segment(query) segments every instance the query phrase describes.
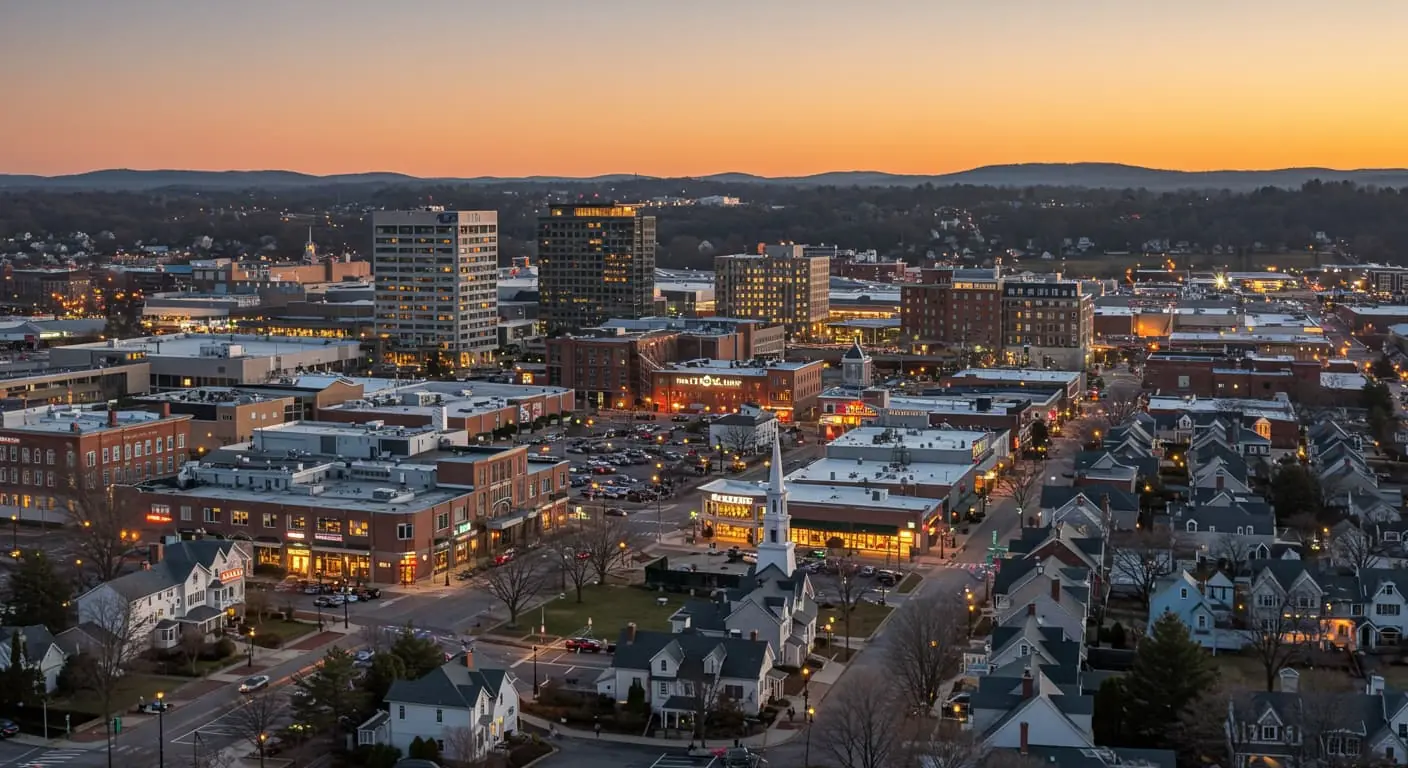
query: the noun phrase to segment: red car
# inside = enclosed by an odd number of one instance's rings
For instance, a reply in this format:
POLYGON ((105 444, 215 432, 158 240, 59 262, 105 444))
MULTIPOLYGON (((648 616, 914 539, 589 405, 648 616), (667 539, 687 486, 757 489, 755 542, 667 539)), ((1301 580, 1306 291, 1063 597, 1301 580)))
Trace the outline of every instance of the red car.
POLYGON ((514 550, 510 549, 494 557, 493 562, 494 566, 500 566, 512 561, 515 556, 514 550))
POLYGON ((599 653, 607 649, 607 644, 603 641, 591 638, 583 638, 579 637, 566 640, 565 646, 568 651, 574 651, 586 653, 599 653))

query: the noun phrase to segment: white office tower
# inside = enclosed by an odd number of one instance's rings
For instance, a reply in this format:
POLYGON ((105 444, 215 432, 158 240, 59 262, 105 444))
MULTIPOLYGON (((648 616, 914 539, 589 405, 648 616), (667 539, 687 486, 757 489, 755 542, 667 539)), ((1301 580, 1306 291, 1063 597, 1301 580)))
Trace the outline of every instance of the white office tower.
POLYGON ((373 275, 375 283, 376 333, 386 348, 386 360, 400 364, 423 364, 427 354, 438 351, 444 366, 467 367, 489 362, 498 345, 497 270, 499 236, 496 211, 448 211, 436 206, 417 210, 374 212, 373 275))
POLYGON ((775 436, 770 472, 770 478, 766 509, 763 518, 763 536, 757 547, 758 554, 755 573, 759 573, 771 566, 775 566, 786 576, 791 576, 796 571, 796 546, 790 539, 790 518, 787 505, 787 493, 783 480, 783 465, 779 439, 775 436))

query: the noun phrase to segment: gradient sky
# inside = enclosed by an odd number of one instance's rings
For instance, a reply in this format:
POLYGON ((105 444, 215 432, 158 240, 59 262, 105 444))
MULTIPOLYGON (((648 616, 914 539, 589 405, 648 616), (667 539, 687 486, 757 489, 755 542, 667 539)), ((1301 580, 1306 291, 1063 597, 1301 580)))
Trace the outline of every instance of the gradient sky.
POLYGON ((426 176, 634 173, 669 176, 735 171, 785 175, 856 169, 935 174, 996 163, 1106 161, 1182 169, 1263 168, 1310 165, 1344 168, 1408 167, 1408 1, 1385 0, 534 0, 0 0, 0 173, 62 174, 104 168, 290 169, 318 174, 383 170, 426 176))

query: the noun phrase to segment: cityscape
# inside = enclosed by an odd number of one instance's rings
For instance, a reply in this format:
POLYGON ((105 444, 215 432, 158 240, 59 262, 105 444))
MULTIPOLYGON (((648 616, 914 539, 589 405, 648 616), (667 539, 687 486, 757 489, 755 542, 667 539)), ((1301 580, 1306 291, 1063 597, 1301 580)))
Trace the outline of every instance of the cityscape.
POLYGON ((533 9, 426 0, 436 24, 370 2, 210 5, 18 3, 0 10, 0 56, 25 116, 0 119, 0 524, 0 768, 1376 768, 1408 764, 1408 170, 1396 107, 1346 84, 1401 76, 1389 33, 1406 10, 1204 3, 1120 10, 1075 0, 1081 26, 1040 3, 985 7, 741 4, 541 3, 533 9), (1264 60, 1317 39, 1322 70, 1264 60), (434 70, 440 99, 418 113, 387 97, 420 91, 434 70))

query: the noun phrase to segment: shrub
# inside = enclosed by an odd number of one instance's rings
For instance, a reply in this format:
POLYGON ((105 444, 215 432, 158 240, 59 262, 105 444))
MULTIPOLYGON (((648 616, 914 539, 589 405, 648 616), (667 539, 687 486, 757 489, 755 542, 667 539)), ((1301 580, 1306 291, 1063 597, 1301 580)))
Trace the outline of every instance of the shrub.
POLYGON ((1122 649, 1126 648, 1127 640, 1127 634, 1125 629, 1121 623, 1117 622, 1110 627, 1109 640, 1112 647, 1116 649, 1122 649))

